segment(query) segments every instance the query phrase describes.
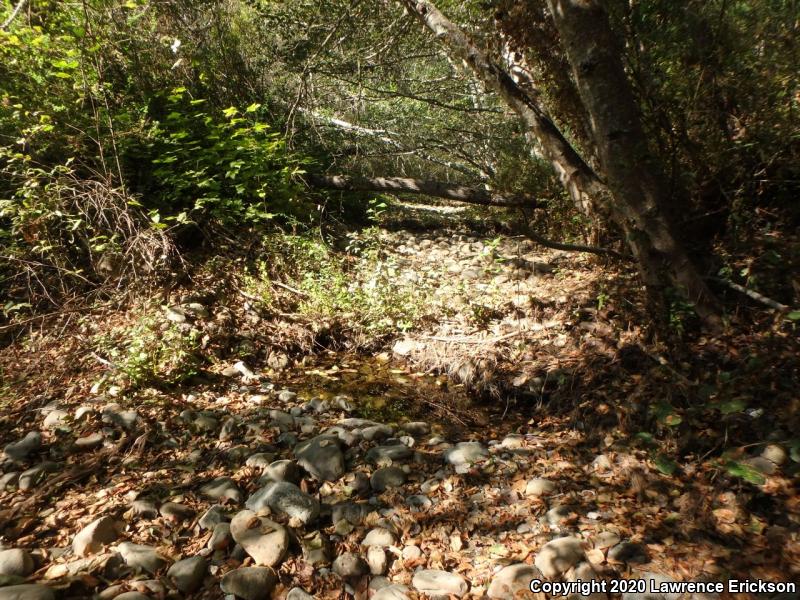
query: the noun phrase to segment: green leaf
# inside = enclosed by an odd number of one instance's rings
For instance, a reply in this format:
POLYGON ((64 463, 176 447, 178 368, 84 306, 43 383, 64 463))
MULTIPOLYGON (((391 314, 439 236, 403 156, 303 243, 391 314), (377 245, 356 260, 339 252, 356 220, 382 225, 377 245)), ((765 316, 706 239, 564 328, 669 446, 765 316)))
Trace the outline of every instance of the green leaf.
POLYGON ((719 404, 719 408, 722 413, 723 414, 727 415, 744 411, 747 407, 747 403, 741 398, 736 398, 719 404))
POLYGON ((222 111, 224 116, 231 118, 237 114, 239 110, 234 107, 230 107, 222 111))
POLYGON ((793 312, 789 312, 786 316, 786 318, 792 321, 799 321, 800 319, 800 311, 791 311, 793 312))
POLYGON ((673 475, 678 469, 678 465, 673 461, 661 453, 654 458, 654 462, 658 470, 663 474, 669 476, 673 475))
POLYGON ((765 476, 749 465, 736 461, 730 461, 726 464, 726 468, 729 474, 743 479, 756 485, 763 485, 766 481, 765 476))
POLYGON ((253 103, 247 107, 246 110, 247 113, 252 113, 257 111, 262 105, 259 103, 253 103))

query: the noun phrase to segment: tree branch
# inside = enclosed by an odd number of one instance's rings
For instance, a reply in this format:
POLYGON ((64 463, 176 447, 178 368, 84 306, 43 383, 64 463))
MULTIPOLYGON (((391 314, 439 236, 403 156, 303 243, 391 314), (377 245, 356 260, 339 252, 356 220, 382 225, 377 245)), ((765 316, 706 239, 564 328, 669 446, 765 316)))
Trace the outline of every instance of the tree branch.
POLYGON ((395 177, 383 177, 371 178, 330 175, 312 175, 305 175, 305 182, 311 187, 347 191, 366 191, 417 194, 425 195, 472 204, 488 206, 538 208, 542 206, 542 202, 532 196, 521 194, 507 195, 486 190, 450 184, 445 182, 395 177))
POLYGON ((27 3, 27 0, 19 0, 19 1, 9 16, 0 26, 0 30, 5 31, 7 30, 27 3))

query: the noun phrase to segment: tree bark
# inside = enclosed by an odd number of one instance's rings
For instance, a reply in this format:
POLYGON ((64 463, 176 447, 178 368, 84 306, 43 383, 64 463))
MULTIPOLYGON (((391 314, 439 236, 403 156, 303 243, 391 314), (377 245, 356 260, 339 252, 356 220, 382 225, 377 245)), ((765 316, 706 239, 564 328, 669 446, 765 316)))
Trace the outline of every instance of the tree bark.
POLYGON ((698 314, 710 328, 718 328, 721 323, 716 300, 687 254, 667 216, 671 195, 659 161, 652 155, 642 127, 640 114, 622 63, 621 51, 605 11, 597 0, 546 0, 573 72, 583 104, 590 117, 591 130, 603 174, 615 200, 613 208, 615 219, 626 233, 650 293, 662 297, 665 286, 669 284, 679 289, 693 303, 698 314))
POLYGON ((305 175, 305 182, 311 187, 347 191, 365 191, 416 194, 425 195, 472 204, 487 206, 537 208, 542 207, 542 202, 529 195, 507 195, 483 189, 455 185, 445 182, 395 177, 383 177, 371 178, 330 175, 312 175, 305 175))

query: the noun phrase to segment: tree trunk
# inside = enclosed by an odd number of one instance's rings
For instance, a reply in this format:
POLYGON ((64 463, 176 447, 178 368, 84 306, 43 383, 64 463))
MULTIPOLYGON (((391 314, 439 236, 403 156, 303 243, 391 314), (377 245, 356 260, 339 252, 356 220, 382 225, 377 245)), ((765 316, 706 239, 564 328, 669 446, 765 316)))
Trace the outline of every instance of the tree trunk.
POLYGON ((447 199, 467 203, 487 206, 537 208, 543 204, 531 195, 506 195, 483 189, 455 185, 445 182, 395 177, 386 177, 370 178, 343 176, 327 176, 310 174, 305 176, 306 183, 312 187, 348 191, 363 191, 418 194, 447 199))
POLYGON ((650 293, 661 297, 665 285, 670 284, 682 291, 709 327, 716 328, 721 324, 716 300, 685 251, 666 215, 671 198, 659 161, 651 154, 641 123, 640 113, 622 64, 621 52, 605 11, 597 0, 547 0, 553 18, 572 69, 582 101, 589 115, 592 132, 602 171, 615 200, 613 207, 615 219, 625 230, 650 293))

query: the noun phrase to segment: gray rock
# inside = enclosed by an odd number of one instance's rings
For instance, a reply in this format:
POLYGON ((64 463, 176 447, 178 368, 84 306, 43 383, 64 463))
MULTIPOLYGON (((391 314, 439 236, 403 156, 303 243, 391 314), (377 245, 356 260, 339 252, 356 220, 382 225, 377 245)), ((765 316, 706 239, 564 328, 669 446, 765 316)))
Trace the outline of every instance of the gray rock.
POLYGON ((151 600, 149 596, 137 591, 129 591, 113 596, 113 600, 151 600))
POLYGON ((600 454, 592 461, 592 466, 595 471, 602 472, 609 471, 612 467, 612 463, 608 456, 604 454, 600 454))
POLYGON ((778 469, 778 465, 770 460, 767 459, 762 456, 757 456, 744 460, 743 462, 764 475, 772 475, 776 473, 778 469))
POLYGON ((316 531, 300 538, 304 561, 315 568, 328 565, 330 564, 330 544, 328 539, 320 531, 316 531))
POLYGON ((460 575, 440 570, 425 569, 417 571, 412 578, 412 586, 418 591, 430 596, 443 596, 454 595, 461 598, 468 590, 469 586, 465 579, 460 575))
POLYGON ((331 509, 332 522, 334 523, 344 520, 354 525, 358 525, 362 524, 369 514, 376 509, 367 504, 351 502, 345 502, 333 505, 331 509))
POLYGON ((384 575, 388 567, 388 561, 386 552, 383 548, 376 546, 370 546, 367 550, 367 555, 366 559, 371 575, 384 575))
POLYGON ((556 491, 556 486, 552 481, 541 478, 536 478, 527 482, 524 495, 538 497, 551 494, 556 491))
POLYGON ((291 431, 295 428, 296 422, 294 417, 283 411, 274 409, 269 411, 270 418, 272 419, 272 425, 276 426, 283 432, 291 431))
POLYGON ((430 427, 428 423, 424 422, 409 422, 402 425, 401 428, 404 431, 413 436, 422 436, 427 435, 430 431, 430 427))
POLYGON ((198 521, 198 524, 202 530, 208 530, 213 529, 216 525, 225 521, 226 519, 224 508, 219 505, 213 505, 202 515, 198 521))
POLYGON ((61 428, 67 425, 71 415, 65 411, 57 409, 48 413, 43 422, 43 427, 48 430, 61 428))
POLYGON ((493 578, 487 592, 488 597, 504 600, 511 600, 515 598, 519 598, 518 594, 525 592, 522 597, 531 597, 535 596, 529 590, 529 584, 532 579, 543 579, 541 572, 536 567, 523 563, 516 564, 507 566, 499 571, 493 578))
POLYGON ((346 486, 350 489, 352 494, 356 496, 365 496, 371 491, 370 479, 364 472, 356 472, 346 475, 345 478, 346 486))
POLYGON ((386 464, 390 464, 394 461, 404 460, 410 458, 413 454, 412 450, 398 441, 396 444, 377 446, 372 448, 366 453, 365 458, 368 462, 379 465, 386 464))
POLYGON ((275 511, 283 513, 298 519, 305 524, 313 521, 319 516, 320 506, 318 500, 303 492, 299 487, 289 482, 281 481, 268 484, 250 497, 246 503, 246 508, 257 512, 267 507, 275 511))
POLYGON ((207 547, 212 550, 222 550, 232 545, 233 538, 232 538, 230 530, 230 524, 221 522, 216 524, 213 529, 212 534, 207 544, 207 547))
POLYGON ((280 564, 285 557, 289 546, 289 538, 287 530, 282 526, 267 519, 258 517, 252 510, 245 510, 238 513, 231 521, 230 528, 233 539, 255 560, 256 564, 273 567, 280 564))
POLYGON ((314 597, 306 592, 302 588, 294 587, 288 592, 286 596, 286 600, 314 600, 314 597))
POLYGON ((49 472, 56 470, 59 467, 54 463, 46 461, 28 469, 20 473, 17 483, 19 491, 27 491, 32 489, 44 480, 49 472))
POLYGON ((21 439, 5 446, 4 453, 10 459, 17 461, 23 461, 32 453, 40 449, 42 441, 42 435, 37 431, 33 431, 28 433, 21 439))
POLYGON ((27 577, 34 569, 34 562, 31 556, 26 550, 17 548, 0 550, 0 575, 10 576, 27 577))
POLYGON ((275 461, 263 470, 263 476, 258 480, 259 485, 275 481, 288 481, 292 483, 298 483, 302 476, 302 472, 298 465, 293 461, 285 459, 275 461))
POLYGON ((372 596, 372 600, 409 600, 408 593, 409 589, 407 586, 398 584, 391 584, 380 589, 372 596))
POLYGON ((97 519, 82 529, 75 537, 72 543, 73 551, 75 555, 80 557, 99 552, 103 546, 112 543, 118 538, 123 525, 110 516, 105 516, 97 519))
POLYGON ((16 471, 12 471, 3 474, 0 478, 0 492, 4 491, 10 488, 12 489, 16 489, 18 485, 20 473, 16 471))
POLYGON ((77 438, 74 443, 75 449, 85 451, 92 450, 102 446, 105 438, 104 434, 101 432, 93 432, 77 438))
POLYGON ((644 545, 630 542, 622 542, 612 547, 608 554, 608 559, 613 561, 627 563, 645 563, 649 561, 647 549, 644 545))
POLYGON ((508 434, 500 443, 500 447, 509 450, 513 450, 518 449, 523 447, 525 439, 523 435, 517 434, 508 434))
POLYGON ((242 494, 235 482, 232 478, 223 476, 215 479, 201 486, 200 490, 202 494, 215 501, 224 501, 229 500, 237 504, 241 502, 242 494))
POLYGON ((286 403, 294 401, 297 397, 296 393, 289 390, 283 389, 278 394, 278 400, 281 402, 286 403))
POLYGON ((138 499, 132 502, 131 506, 131 510, 134 515, 144 519, 154 519, 158 517, 158 509, 156 504, 152 499, 146 498, 138 499))
POLYGON ((785 449, 781 445, 775 444, 769 444, 763 450, 760 456, 779 466, 783 465, 788 460, 788 455, 785 449))
POLYGON ((132 430, 136 425, 139 419, 138 414, 135 410, 125 411, 119 404, 113 403, 102 408, 102 418, 103 422, 114 425, 126 430, 132 430))
POLYGON ((19 585, 13 585, 4 587, 0 587, 0 600, 54 600, 55 596, 51 588, 44 585, 36 584, 23 584, 19 585))
POLYGON ((443 456, 445 461, 450 464, 455 466, 464 465, 470 465, 481 460, 485 459, 488 455, 486 448, 478 442, 459 442, 456 446, 445 451, 443 456))
POLYGON ((261 567, 243 567, 226 573, 221 581, 220 588, 224 593, 233 595, 244 600, 269 600, 278 579, 276 574, 271 568, 261 567))
POLYGON ((169 561, 158 553, 155 548, 145 545, 140 545, 129 542, 123 542, 117 545, 117 549, 126 565, 135 570, 140 570, 155 574, 168 564, 169 561))
POLYGON ((205 558, 200 556, 196 556, 176 561, 170 568, 167 573, 168 578, 171 579, 177 589, 184 593, 190 593, 199 589, 202 584, 208 569, 208 564, 205 558))
POLYGON ((535 565, 544 576, 548 579, 555 579, 565 573, 571 568, 583 560, 584 556, 583 548, 579 539, 572 537, 563 537, 550 541, 541 548, 534 561, 535 565))
POLYGON ((602 531, 597 537, 595 544, 596 548, 610 548, 616 545, 621 541, 619 535, 614 532, 610 531, 602 531))
POLYGON ((337 425, 346 429, 363 429, 367 427, 375 426, 380 424, 374 421, 366 419, 358 418, 352 417, 354 418, 346 418, 339 421, 337 425))
POLYGON ((397 542, 394 534, 385 528, 377 527, 370 530, 360 544, 363 546, 374 546, 385 547, 392 546, 397 542))
POLYGON ((229 441, 235 438, 237 434, 239 429, 239 425, 237 420, 233 417, 230 417, 224 421, 220 430, 218 437, 219 441, 229 441))
POLYGON ((406 498, 406 502, 412 510, 412 512, 418 512, 424 510, 428 508, 432 505, 432 501, 427 496, 423 495, 413 495, 406 498))
POLYGON ((402 551, 402 558, 405 560, 412 560, 420 558, 422 555, 422 550, 418 546, 414 545, 410 545, 404 547, 402 551))
POLYGON ((345 473, 344 457, 339 446, 339 441, 336 436, 320 435, 299 444, 294 448, 294 453, 298 460, 298 464, 320 481, 336 481, 345 473))
POLYGON ((353 553, 347 552, 336 558, 333 563, 333 572, 343 578, 360 577, 369 573, 370 569, 366 562, 359 556, 353 553))
POLYGON ((370 441, 385 439, 393 435, 394 431, 391 427, 383 424, 379 424, 364 428, 361 432, 363 439, 370 441))
POLYGON ((401 468, 394 466, 378 468, 370 478, 370 484, 373 490, 380 493, 390 488, 402 486, 406 481, 406 474, 401 468))
POLYGON ((161 516, 174 522, 180 522, 192 519, 195 515, 194 510, 184 504, 173 502, 167 502, 162 504, 159 510, 161 516))
POLYGON ((191 423, 198 432, 212 432, 216 430, 219 424, 218 420, 212 415, 205 413, 200 413, 191 423))
POLYGON ((245 465, 248 467, 260 469, 265 469, 270 466, 270 464, 274 462, 275 457, 275 453, 269 452, 263 452, 261 453, 254 454, 247 458, 245 465))

